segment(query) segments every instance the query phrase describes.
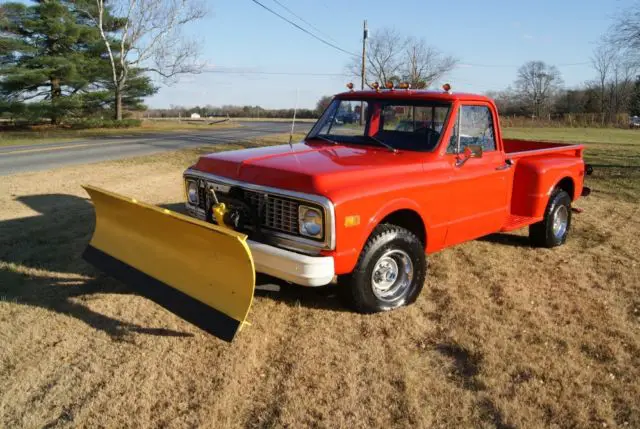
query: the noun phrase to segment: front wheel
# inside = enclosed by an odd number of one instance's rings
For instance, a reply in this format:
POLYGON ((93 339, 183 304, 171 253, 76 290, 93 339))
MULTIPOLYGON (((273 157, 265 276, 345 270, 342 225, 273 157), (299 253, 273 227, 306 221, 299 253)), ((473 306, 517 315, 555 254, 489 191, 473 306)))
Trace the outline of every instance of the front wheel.
POLYGON ((571 221, 571 198, 567 192, 557 188, 550 197, 543 220, 529 227, 529 236, 533 245, 541 247, 551 248, 564 244, 567 238, 570 229, 571 221))
POLYGON ((345 288, 344 293, 349 303, 358 311, 364 313, 371 313, 390 310, 414 302, 421 291, 426 277, 427 263, 423 244, 414 234, 403 228, 388 224, 384 224, 376 227, 367 242, 360 256, 357 264, 353 272, 340 278, 341 287, 345 288))

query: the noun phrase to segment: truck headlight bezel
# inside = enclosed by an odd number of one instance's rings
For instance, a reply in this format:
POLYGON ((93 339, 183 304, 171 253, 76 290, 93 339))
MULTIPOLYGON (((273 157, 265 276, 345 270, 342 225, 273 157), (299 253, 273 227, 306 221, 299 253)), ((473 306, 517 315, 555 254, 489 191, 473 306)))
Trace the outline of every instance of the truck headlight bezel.
POLYGON ((324 222, 323 209, 302 204, 298 206, 299 234, 302 236, 318 240, 324 240, 324 222))
POLYGON ((190 204, 195 205, 199 204, 198 203, 198 189, 197 182, 195 181, 187 180, 186 187, 187 200, 190 204))

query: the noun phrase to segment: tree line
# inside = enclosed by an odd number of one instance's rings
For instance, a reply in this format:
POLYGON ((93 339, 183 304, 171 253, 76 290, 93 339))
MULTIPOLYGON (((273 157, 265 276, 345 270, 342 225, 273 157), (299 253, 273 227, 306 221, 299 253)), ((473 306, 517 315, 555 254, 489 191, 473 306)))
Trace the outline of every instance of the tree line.
MULTIPOLYGON (((203 118, 210 117, 225 117, 236 118, 240 117, 259 118, 292 118, 294 114, 294 109, 268 109, 258 106, 244 106, 226 105, 219 107, 210 105, 190 107, 172 105, 167 109, 150 109, 145 112, 144 116, 147 118, 188 118, 195 112, 203 118)), ((323 112, 316 109, 297 108, 296 117, 302 119, 307 119, 316 118, 323 112)))
MULTIPOLYGON (((198 73, 204 66, 198 62, 198 45, 181 34, 185 26, 205 16, 208 2, 204 0, 37 0, 28 4, 9 2, 0 5, 0 117, 22 118, 33 121, 48 118, 52 124, 86 117, 123 119, 125 112, 146 110, 143 99, 159 91, 151 76, 168 83, 184 73, 198 73)), ((514 83, 504 90, 489 93, 497 102, 503 115, 535 118, 590 117, 592 125, 618 123, 628 115, 640 115, 640 7, 635 7, 620 15, 595 49, 590 62, 594 72, 594 78, 575 88, 565 88, 559 68, 541 61, 529 61, 518 68, 514 83)), ((421 39, 403 36, 396 29, 382 28, 366 40, 366 82, 409 81, 414 88, 430 87, 457 66, 458 60, 421 39)), ((185 107, 173 106, 169 109, 147 110, 144 116, 157 117, 189 116, 193 112, 202 116, 259 117, 292 117, 293 109, 265 109, 259 106, 185 107)), ((314 109, 298 109, 297 116, 301 118, 318 117, 331 98, 323 97, 314 109)), ((357 79, 360 75, 360 60, 355 58, 345 66, 357 79)))
POLYGON ((502 115, 509 116, 522 116, 534 119, 561 119, 569 124, 582 126, 627 125, 629 116, 640 115, 640 67, 628 54, 611 45, 600 45, 594 52, 592 64, 596 74, 595 78, 578 87, 569 89, 563 88, 561 75, 557 68, 540 61, 534 61, 524 64, 518 71, 518 76, 513 85, 502 91, 491 92, 487 94, 495 100, 502 115), (606 58, 601 57, 605 51, 606 58))
POLYGON ((143 98, 156 93, 158 88, 152 81, 152 73, 161 79, 170 80, 181 74, 199 72, 197 45, 182 36, 181 29, 189 23, 202 18, 206 14, 205 3, 198 0, 38 0, 28 4, 10 2, 0 5, 0 104, 2 116, 18 117, 33 121, 48 118, 52 124, 58 124, 64 119, 95 117, 110 117, 121 121, 125 111, 144 110, 143 98))
MULTIPOLYGON (((489 96, 495 99, 502 114, 508 116, 522 116, 535 119, 550 119, 567 118, 582 125, 626 124, 628 115, 640 115, 640 7, 634 7, 618 16, 608 32, 602 38, 593 52, 590 62, 595 78, 574 88, 565 88, 561 73, 556 66, 540 61, 529 61, 518 68, 513 84, 501 91, 487 92, 489 96)), ((456 67, 458 60, 454 57, 443 53, 423 40, 410 37, 404 37, 395 29, 383 28, 372 35, 367 41, 366 82, 410 82, 413 88, 430 87, 456 67)), ((360 59, 355 58, 345 66, 355 79, 360 79, 361 69, 360 59)), ((329 99, 324 97, 318 101, 317 110, 327 105, 329 99)))

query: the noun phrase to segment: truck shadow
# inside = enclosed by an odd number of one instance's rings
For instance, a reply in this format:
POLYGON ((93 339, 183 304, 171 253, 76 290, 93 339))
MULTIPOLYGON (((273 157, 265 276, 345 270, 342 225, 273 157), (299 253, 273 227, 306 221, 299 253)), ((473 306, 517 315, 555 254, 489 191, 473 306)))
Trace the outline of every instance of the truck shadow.
POLYGON ((134 323, 122 321, 93 310, 86 304, 95 294, 130 294, 130 290, 120 283, 101 275, 80 258, 93 231, 94 223, 93 207, 87 199, 65 194, 19 196, 15 199, 39 214, 29 217, 0 221, 0 300, 12 303, 44 309, 75 318, 95 329, 102 331, 115 340, 125 340, 129 333, 139 333, 148 335, 185 337, 193 334, 161 328, 144 327, 134 323))
POLYGON ((530 239, 526 236, 517 235, 505 233, 495 233, 482 237, 478 238, 477 241, 486 242, 517 247, 531 247, 530 239))
POLYGON ((295 285, 263 274, 258 274, 256 278, 256 288, 255 295, 261 297, 284 303, 292 307, 301 306, 308 308, 329 310, 340 312, 348 312, 351 310, 346 307, 340 297, 338 286, 333 284, 321 287, 307 287, 295 285))

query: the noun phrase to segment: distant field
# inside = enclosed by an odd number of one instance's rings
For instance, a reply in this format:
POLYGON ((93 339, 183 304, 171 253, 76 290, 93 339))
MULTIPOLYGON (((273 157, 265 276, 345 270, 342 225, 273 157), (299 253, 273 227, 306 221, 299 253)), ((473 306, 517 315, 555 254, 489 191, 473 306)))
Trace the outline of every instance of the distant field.
POLYGON ((640 130, 609 128, 560 128, 550 127, 548 128, 537 127, 533 128, 503 128, 504 138, 557 141, 572 142, 615 143, 629 143, 640 144, 640 130))
POLYGON ((211 124, 203 121, 194 122, 185 120, 181 121, 168 120, 166 121, 143 121, 140 127, 122 128, 108 128, 86 129, 75 130, 64 128, 50 128, 42 127, 31 130, 9 131, 0 131, 0 146, 19 145, 41 143, 63 142, 86 138, 93 138, 113 136, 132 135, 154 132, 174 132, 197 130, 205 130, 237 127, 237 124, 230 122, 223 122, 211 124))
MULTIPOLYGON (((133 427, 358 428, 362 427, 439 428, 640 428, 640 205, 640 142, 636 139, 587 144, 588 160, 598 166, 588 180, 594 194, 576 204, 586 211, 574 217, 568 244, 554 250, 530 248, 524 231, 493 235, 431 255, 429 276, 422 294, 415 305, 388 313, 364 316, 344 309, 333 290, 284 287, 281 293, 258 292, 249 316, 252 325, 242 331, 230 345, 205 334, 89 266, 79 258, 93 231, 93 209, 79 184, 88 183, 180 210, 183 199, 181 173, 200 153, 287 141, 286 136, 236 145, 224 145, 141 158, 2 177, 0 187, 0 427, 133 427)), ((513 130, 532 138, 543 138, 529 130, 513 130)), ((566 140, 577 141, 574 134, 566 133, 566 140)))

